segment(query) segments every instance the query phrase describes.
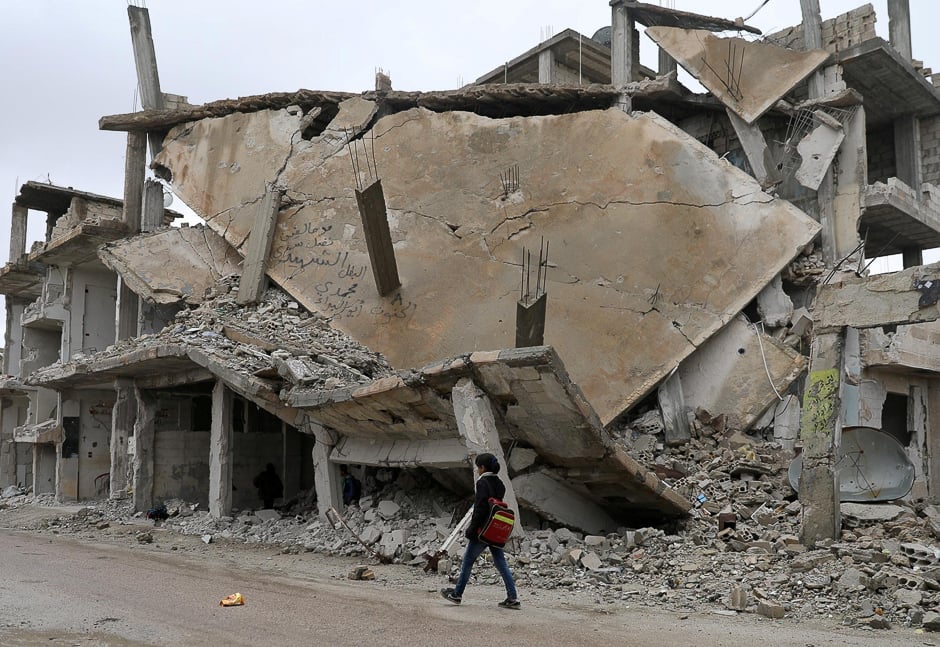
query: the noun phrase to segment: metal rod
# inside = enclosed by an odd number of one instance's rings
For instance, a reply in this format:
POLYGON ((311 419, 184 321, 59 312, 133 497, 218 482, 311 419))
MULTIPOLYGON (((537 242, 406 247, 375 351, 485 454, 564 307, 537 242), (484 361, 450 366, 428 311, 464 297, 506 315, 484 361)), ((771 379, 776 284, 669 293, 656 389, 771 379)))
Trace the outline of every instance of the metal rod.
POLYGON ((374 145, 375 139, 375 134, 374 129, 371 134, 372 151, 373 165, 375 171, 375 175, 377 179, 379 177, 375 155, 375 149, 374 145))
POLYGON ((520 301, 524 300, 524 292, 525 270, 525 249, 523 246, 522 251, 521 273, 520 294, 520 301))
POLYGON ((528 267, 526 275, 526 304, 528 304, 528 300, 530 293, 530 284, 531 262, 531 252, 527 252, 527 261, 528 267))

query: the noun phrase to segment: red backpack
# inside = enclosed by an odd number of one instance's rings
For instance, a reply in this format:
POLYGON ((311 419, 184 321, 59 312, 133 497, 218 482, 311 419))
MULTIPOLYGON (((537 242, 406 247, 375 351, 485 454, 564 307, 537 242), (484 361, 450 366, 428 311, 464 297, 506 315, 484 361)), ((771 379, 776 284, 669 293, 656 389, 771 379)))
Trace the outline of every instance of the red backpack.
POLYGON ((506 503, 496 497, 490 497, 488 501, 489 505, 489 512, 485 523, 479 531, 478 536, 479 541, 487 545, 502 548, 508 540, 512 532, 515 521, 515 514, 506 503))

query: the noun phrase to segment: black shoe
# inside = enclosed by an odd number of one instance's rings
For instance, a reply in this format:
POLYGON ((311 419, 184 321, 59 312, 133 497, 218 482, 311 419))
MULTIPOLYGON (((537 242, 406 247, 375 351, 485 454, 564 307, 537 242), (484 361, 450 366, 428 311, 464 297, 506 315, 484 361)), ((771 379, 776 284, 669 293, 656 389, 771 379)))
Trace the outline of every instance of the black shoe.
POLYGON ((462 598, 454 594, 454 588, 445 588, 440 591, 442 597, 447 600, 457 605, 461 604, 462 598))
POLYGON ((519 610, 521 609, 521 602, 517 599, 513 599, 508 598, 498 604, 499 607, 508 609, 519 610))

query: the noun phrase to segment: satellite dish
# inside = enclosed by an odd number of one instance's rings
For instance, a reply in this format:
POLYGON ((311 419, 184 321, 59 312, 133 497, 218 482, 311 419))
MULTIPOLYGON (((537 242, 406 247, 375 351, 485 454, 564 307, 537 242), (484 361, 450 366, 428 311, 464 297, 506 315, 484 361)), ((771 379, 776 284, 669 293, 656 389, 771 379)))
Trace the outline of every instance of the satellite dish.
POLYGON ((174 198, 172 193, 164 190, 163 195, 163 205, 165 209, 172 205, 174 198))
MULTIPOLYGON (((844 502, 869 502, 894 500, 904 497, 912 490, 915 474, 914 467, 903 446, 893 437, 879 430, 866 427, 848 427, 842 430, 842 439, 835 468, 839 474, 840 500, 844 502)), ((788 479, 794 490, 798 492, 799 479, 802 468, 802 457, 797 457, 791 463, 788 470, 788 479)))

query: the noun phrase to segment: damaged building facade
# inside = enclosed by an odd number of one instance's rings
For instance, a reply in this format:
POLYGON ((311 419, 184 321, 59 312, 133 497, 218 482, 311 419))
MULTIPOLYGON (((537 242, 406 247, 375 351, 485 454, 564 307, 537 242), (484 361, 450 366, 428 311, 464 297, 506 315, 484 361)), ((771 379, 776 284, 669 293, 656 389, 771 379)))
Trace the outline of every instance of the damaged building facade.
POLYGON ((47 213, 51 227, 45 245, 25 255, 25 225, 0 279, 7 302, 0 478, 66 499, 131 496, 140 511, 172 496, 203 504, 217 517, 258 503, 250 479, 270 461, 285 479, 285 499, 314 489, 321 511, 340 506, 338 465, 425 469, 444 485, 468 487, 472 453, 494 451, 509 465, 511 493, 525 514, 598 534, 641 519, 687 515, 697 493, 682 482, 690 469, 656 458, 656 442, 678 448, 706 431, 741 445, 766 433, 803 462, 797 478, 806 544, 838 534, 843 426, 873 428, 899 442, 914 472, 909 497, 938 499, 940 472, 930 420, 939 415, 936 268, 922 265, 922 250, 940 246, 936 185, 940 185, 940 94, 911 53, 908 2, 891 1, 890 43, 876 37, 871 5, 822 22, 818 3, 805 2, 803 25, 769 36, 739 22, 614 0, 611 26, 588 38, 568 29, 457 91, 396 92, 384 75, 364 94, 304 90, 190 106, 160 90, 146 9, 129 8, 144 111, 101 118, 101 129, 127 132, 126 193, 120 201, 29 183, 14 204, 14 233, 29 209, 47 213), (160 182, 145 179, 148 167, 206 222, 201 227, 167 228, 160 182), (906 269, 893 280, 866 276, 866 258, 902 253, 906 269), (656 70, 639 65, 639 26, 661 48, 656 70), (107 235, 83 230, 97 208, 114 224, 107 235), (707 89, 696 95, 676 79, 679 65, 707 89), (653 420, 661 439, 642 433, 643 420, 653 420))

